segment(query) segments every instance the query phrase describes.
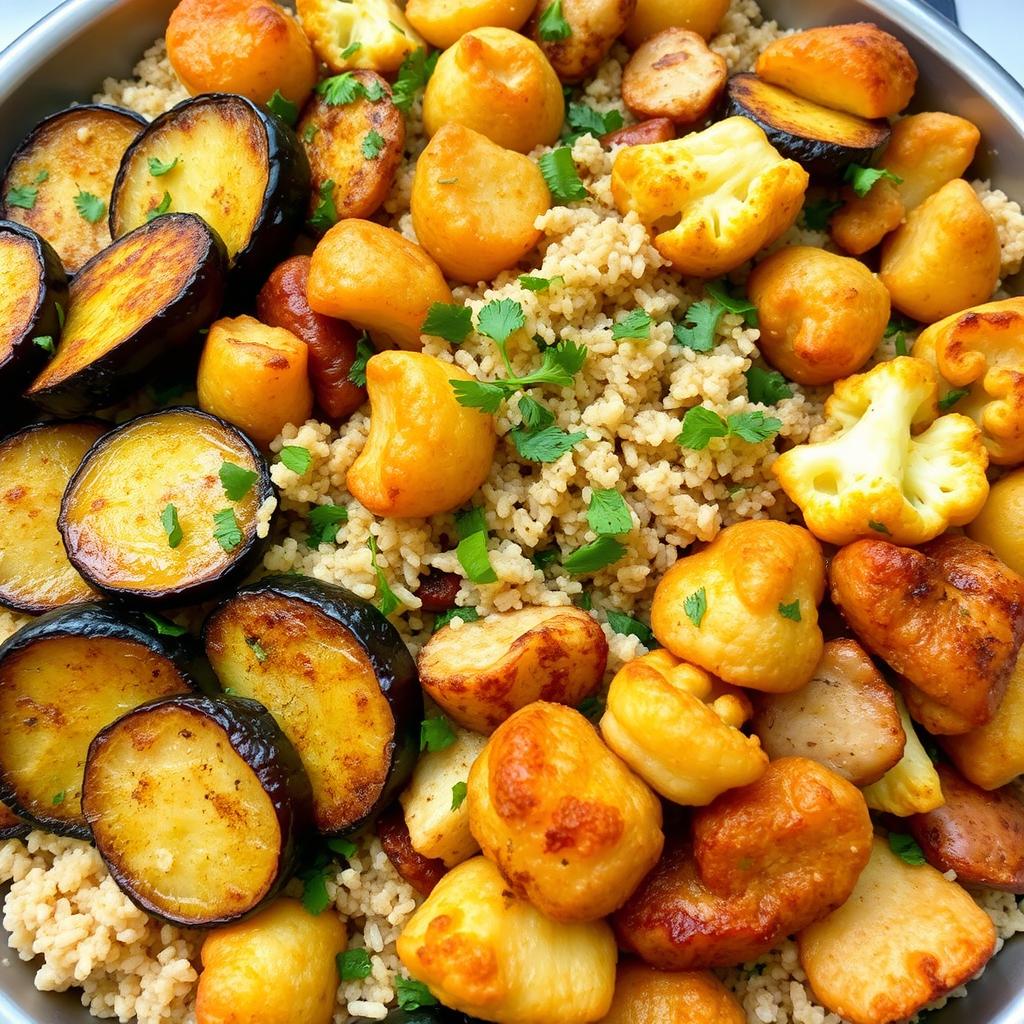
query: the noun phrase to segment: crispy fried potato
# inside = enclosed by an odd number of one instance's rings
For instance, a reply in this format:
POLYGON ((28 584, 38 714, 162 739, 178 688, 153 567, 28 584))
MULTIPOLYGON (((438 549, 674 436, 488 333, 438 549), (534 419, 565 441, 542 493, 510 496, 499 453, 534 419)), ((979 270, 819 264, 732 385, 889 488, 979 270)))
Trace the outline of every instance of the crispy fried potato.
POLYGON ((842 207, 834 213, 829 223, 832 238, 840 248, 854 256, 859 256, 874 248, 890 232, 902 225, 906 210, 893 182, 881 178, 864 197, 858 197, 851 187, 844 187, 841 192, 842 207))
POLYGON ((976 518, 965 527, 965 532, 974 540, 991 548, 1008 567, 1020 574, 1024 574, 1024 468, 1018 468, 1006 474, 992 484, 986 503, 976 518))
POLYGON ((410 835, 401 806, 394 805, 376 821, 375 830, 382 848, 398 874, 422 895, 428 895, 448 870, 443 860, 435 858, 426 858, 412 847, 410 835))
POLYGON ((809 927, 798 936, 800 959, 816 998, 827 1008, 854 1024, 885 1024, 910 1017, 921 1008, 971 978, 991 957, 995 944, 995 930, 991 920, 962 889, 929 866, 911 866, 892 853, 885 839, 875 838, 869 863, 849 900, 826 919, 809 927))
POLYGON ((524 31, 537 42, 562 82, 576 82, 592 74, 601 63, 634 14, 638 0, 562 0, 561 12, 570 29, 570 33, 566 38, 544 39, 540 32, 540 18, 551 4, 545 0, 539 1, 527 26, 524 31))
POLYGON ((465 800, 457 807, 453 808, 454 787, 459 783, 468 783, 470 770, 486 745, 485 736, 457 728, 455 742, 442 750, 424 752, 419 757, 409 784, 399 797, 413 848, 425 857, 438 859, 450 867, 462 862, 477 852, 479 847, 470 830, 469 809, 465 800))
POLYGON ((608 148, 618 146, 645 145, 668 141, 676 137, 675 126, 669 118, 659 118, 641 121, 637 124, 629 125, 606 134, 601 138, 602 144, 608 148))
POLYGON ((446 626, 433 635, 417 656, 421 685, 455 722, 478 732, 490 733, 518 709, 538 700, 575 706, 601 686, 609 648, 601 627, 585 611, 569 606, 548 606, 492 614, 479 621, 462 623, 456 630, 446 626))
POLYGON ((611 1009, 599 1024, 745 1024, 746 1017, 738 1001, 713 974, 707 971, 679 972, 658 971, 636 961, 627 961, 619 964, 616 976, 615 991, 611 1009))
POLYGON ((867 118, 891 117, 905 108, 913 95, 918 73, 916 66, 905 46, 895 37, 870 23, 854 23, 815 28, 779 38, 763 50, 756 63, 756 73, 763 79, 823 105, 867 118))
POLYGON ((370 89, 381 98, 372 102, 365 94, 346 104, 329 104, 323 96, 315 96, 305 108, 296 130, 303 143, 311 168, 311 192, 309 214, 313 214, 330 181, 329 197, 334 204, 338 219, 368 217, 380 207, 392 187, 405 145, 405 118, 392 101, 389 83, 373 71, 357 70, 350 73, 364 89, 370 89), (376 156, 366 156, 369 151, 376 151, 376 156))
POLYGON ((914 550, 881 540, 860 540, 841 549, 832 560, 830 571, 832 600, 837 604, 863 644, 902 676, 901 686, 912 716, 933 734, 960 734, 987 723, 993 716, 1003 696, 1024 636, 1024 579, 1004 566, 988 549, 962 536, 945 535, 914 550))
POLYGON ((725 60, 710 49, 698 33, 681 28, 666 28, 642 44, 633 54, 623 71, 622 94, 625 104, 637 119, 665 117, 680 125, 692 125, 704 119, 717 101, 725 87, 728 72, 725 60))
POLYGON ((945 800, 944 806, 925 814, 915 815, 908 820, 910 831, 930 863, 940 871, 955 870, 959 884, 1006 890, 1013 893, 1024 893, 1024 801, 1012 786, 986 791, 965 780, 951 767, 945 764, 937 766, 945 800))
POLYGON ((624 41, 633 50, 647 39, 666 28, 679 27, 698 32, 703 38, 708 39, 715 34, 730 5, 728 0, 637 0, 636 10, 624 33, 624 41))
POLYGON ((538 702, 521 709, 498 728, 470 772, 468 799, 471 830, 486 856, 497 864, 512 888, 548 916, 560 921, 584 921, 606 916, 626 900, 660 856, 663 843, 661 805, 652 792, 600 740, 591 724, 580 713, 558 704, 538 702))
POLYGON ((482 27, 491 26, 519 30, 526 21, 536 5, 536 0, 408 0, 405 9, 406 16, 415 29, 433 46, 443 50, 452 46, 466 33, 482 27))
POLYGON ((806 687, 789 694, 759 696, 752 726, 770 759, 799 755, 818 762, 859 788, 877 781, 902 758, 906 738, 893 692, 862 648, 853 640, 827 641, 820 661, 806 687))
POLYGON ((605 922, 557 924, 510 891, 495 865, 479 856, 450 871, 410 919, 397 942, 398 957, 414 978, 424 982, 444 1005, 479 1018, 518 1024, 584 1024, 602 1018, 611 1004, 615 978, 616 948, 610 929, 605 922))

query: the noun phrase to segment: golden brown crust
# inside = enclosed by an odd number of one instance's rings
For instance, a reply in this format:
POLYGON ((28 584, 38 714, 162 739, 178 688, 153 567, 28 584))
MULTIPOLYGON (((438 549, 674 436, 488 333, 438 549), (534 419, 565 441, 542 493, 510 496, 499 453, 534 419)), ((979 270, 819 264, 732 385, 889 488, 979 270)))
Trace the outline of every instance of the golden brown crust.
POLYGON ((656 970, 640 962, 629 960, 619 964, 612 1007, 599 1024, 745 1024, 746 1016, 735 996, 709 971, 668 972, 656 970))
POLYGON ((561 81, 574 82, 587 77, 595 71, 632 18, 637 6, 637 0, 562 0, 562 13, 572 32, 564 39, 543 40, 539 31, 540 17, 548 5, 539 2, 524 32, 532 37, 539 45, 561 81))
POLYGON ((644 145, 668 141, 676 137, 675 125, 669 118, 657 117, 627 126, 606 134, 600 140, 605 147, 621 146, 644 145))
POLYGON ((420 854, 413 848, 401 806, 395 805, 377 820, 376 831, 384 851, 395 870, 422 895, 428 895, 448 870, 443 861, 436 858, 428 858, 420 854))

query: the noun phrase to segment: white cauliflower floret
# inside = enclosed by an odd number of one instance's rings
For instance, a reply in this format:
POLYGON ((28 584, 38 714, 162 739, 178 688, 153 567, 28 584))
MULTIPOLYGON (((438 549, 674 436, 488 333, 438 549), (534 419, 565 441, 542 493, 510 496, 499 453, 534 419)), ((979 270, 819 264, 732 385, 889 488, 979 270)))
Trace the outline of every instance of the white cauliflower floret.
POLYGON ((987 455, 978 426, 968 417, 954 413, 937 418, 937 379, 934 369, 920 358, 900 357, 838 382, 825 407, 826 418, 839 425, 839 431, 826 442, 798 446, 780 456, 772 468, 786 493, 800 507, 808 527, 817 537, 838 545, 882 534, 898 545, 918 545, 939 536, 950 525, 964 525, 977 515, 988 496, 987 455), (927 426, 916 436, 912 431, 927 426))
POLYGON ((612 191, 619 213, 634 212, 654 234, 654 246, 680 273, 708 278, 728 273, 778 238, 793 224, 801 208, 809 177, 799 164, 778 154, 761 128, 744 117, 732 117, 683 138, 660 143, 626 147, 619 151, 612 171, 612 191))
POLYGON ((406 19, 403 9, 393 0, 297 0, 297 9, 303 26, 319 58, 335 73, 357 68, 386 72, 398 70, 407 55, 427 45, 406 19))

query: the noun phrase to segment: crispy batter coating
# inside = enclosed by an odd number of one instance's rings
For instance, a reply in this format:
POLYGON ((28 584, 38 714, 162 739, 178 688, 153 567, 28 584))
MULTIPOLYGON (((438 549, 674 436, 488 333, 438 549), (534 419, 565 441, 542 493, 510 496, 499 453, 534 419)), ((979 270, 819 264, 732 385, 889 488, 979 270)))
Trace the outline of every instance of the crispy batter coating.
POLYGON ((656 970, 638 961, 625 961, 618 966, 612 1008, 599 1024, 745 1024, 746 1016, 737 1000, 713 973, 706 971, 668 972, 656 970))

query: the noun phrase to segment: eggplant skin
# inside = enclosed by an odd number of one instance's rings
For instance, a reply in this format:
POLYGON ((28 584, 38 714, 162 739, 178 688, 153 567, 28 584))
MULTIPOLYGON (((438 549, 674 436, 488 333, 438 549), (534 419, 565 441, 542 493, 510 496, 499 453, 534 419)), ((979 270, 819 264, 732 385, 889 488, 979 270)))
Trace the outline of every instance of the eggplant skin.
MULTIPOLYGON (((220 429, 238 440, 253 460, 258 477, 253 487, 256 510, 275 493, 266 459, 251 439, 241 430, 224 420, 194 407, 175 406, 135 416, 98 439, 85 455, 65 490, 57 523, 70 563, 94 588, 110 597, 133 601, 155 609, 179 606, 190 602, 195 603, 219 597, 224 591, 247 577, 258 565, 270 538, 260 538, 255 528, 248 532, 244 523, 239 523, 243 530, 243 541, 231 554, 222 572, 197 584, 184 583, 180 586, 130 590, 106 585, 95 577, 84 557, 75 553, 76 544, 72 536, 73 515, 71 506, 77 491, 89 469, 89 461, 118 441, 126 431, 142 422, 177 413, 187 413, 209 427, 220 429)), ((224 496, 223 506, 237 507, 224 496)))
MULTIPOLYGON (((236 696, 213 697, 197 694, 160 698, 137 707, 101 731, 91 743, 87 759, 83 792, 83 806, 99 851, 114 881, 136 906, 157 918, 177 926, 211 928, 250 916, 276 896, 293 875, 312 829, 313 812, 311 787, 298 755, 269 712, 259 702, 236 696), (186 917, 174 914, 141 894, 130 874, 111 856, 100 838, 103 806, 95 806, 91 793, 91 770, 115 731, 133 720, 162 708, 173 708, 208 718, 223 730, 231 747, 252 771, 271 803, 280 833, 276 872, 273 881, 260 898, 242 912, 186 917)), ((203 835, 193 832, 181 838, 183 843, 203 845, 203 835)), ((231 864, 212 866, 211 872, 220 869, 230 880, 231 864)), ((196 765, 182 764, 182 772, 186 774, 196 765)), ((176 807, 168 806, 165 813, 173 815, 176 807)), ((237 843, 244 844, 247 836, 240 834, 237 843)), ((197 797, 202 783, 196 781, 197 797)))
POLYGON ((380 793, 364 815, 343 828, 327 834, 349 834, 361 828, 387 808, 410 777, 418 755, 420 726, 424 714, 422 696, 415 662, 395 628, 375 606, 342 587, 307 577, 281 574, 268 576, 240 590, 212 611, 204 624, 203 641, 208 650, 212 623, 233 601, 248 595, 272 595, 304 603, 336 622, 346 629, 365 651, 381 692, 388 703, 394 720, 394 732, 388 747, 390 766, 380 793))
POLYGON ((850 164, 869 166, 888 142, 892 130, 885 119, 870 121, 848 113, 832 110, 798 96, 780 87, 762 81, 749 72, 732 76, 727 87, 727 99, 724 116, 742 116, 755 122, 766 134, 769 141, 783 156, 795 160, 814 178, 821 181, 839 181, 850 164))
POLYGON ((22 820, 9 808, 0 802, 0 841, 11 839, 22 838, 28 834, 32 827, 29 823, 22 820))
POLYGON ((28 383, 47 363, 49 356, 45 349, 34 343, 35 338, 50 337, 55 347, 61 332, 61 321, 68 307, 68 285, 66 273, 57 253, 47 241, 30 228, 10 220, 0 220, 0 284, 4 290, 0 297, 0 342, 0 398, 8 400, 17 398, 28 383), (33 283, 37 292, 34 308, 24 322, 16 337, 7 336, 13 332, 13 319, 7 310, 8 298, 26 294, 19 282, 6 279, 11 262, 3 251, 11 244, 30 247, 35 259, 36 273, 33 283))
POLYGON ((413 1011, 398 1009, 392 1009, 384 1019, 384 1024, 484 1024, 484 1023, 463 1013, 439 1004, 435 1006, 424 1007, 413 1011))
POLYGON ((73 279, 70 289, 70 306, 61 342, 53 358, 27 390, 26 396, 46 411, 61 417, 73 417, 93 412, 123 398, 144 382, 152 363, 165 354, 193 342, 199 330, 215 319, 224 298, 227 276, 227 255, 222 241, 202 219, 189 213, 160 216, 122 237, 89 261, 73 279), (168 295, 159 293, 161 271, 172 278, 168 295), (116 291, 134 276, 139 279, 124 294, 116 291), (150 295, 145 311, 137 301, 139 293, 150 295), (120 301, 110 305, 115 291, 120 301), (183 269, 179 260, 189 260, 183 269))

